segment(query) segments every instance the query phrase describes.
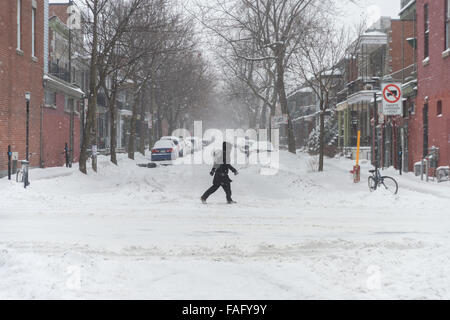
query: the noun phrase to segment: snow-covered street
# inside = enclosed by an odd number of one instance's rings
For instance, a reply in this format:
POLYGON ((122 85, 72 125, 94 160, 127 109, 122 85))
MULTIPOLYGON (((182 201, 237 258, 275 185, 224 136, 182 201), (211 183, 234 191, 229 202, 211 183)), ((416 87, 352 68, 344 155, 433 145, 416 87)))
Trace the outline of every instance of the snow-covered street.
POLYGON ((400 186, 399 195, 393 196, 382 192, 370 193, 367 186, 369 163, 362 163, 362 183, 354 185, 349 174, 354 162, 344 159, 326 159, 326 173, 310 172, 308 164, 309 155, 301 154, 296 156, 280 152, 280 170, 276 176, 259 175, 259 166, 236 166, 240 174, 233 178, 233 197, 238 203, 230 206, 226 204, 224 192, 220 190, 210 198, 207 205, 200 204, 199 196, 212 184, 208 165, 177 165, 152 169, 140 168, 135 164, 149 161, 142 157, 133 162, 121 154, 119 167, 113 166, 106 157, 100 158, 98 174, 82 175, 77 168, 34 169, 30 175, 31 185, 26 191, 20 184, 0 179, 0 298, 62 298, 239 299, 325 299, 338 297, 344 299, 450 299, 450 183, 426 183, 409 173, 401 177, 394 171, 383 172, 395 176, 400 186))

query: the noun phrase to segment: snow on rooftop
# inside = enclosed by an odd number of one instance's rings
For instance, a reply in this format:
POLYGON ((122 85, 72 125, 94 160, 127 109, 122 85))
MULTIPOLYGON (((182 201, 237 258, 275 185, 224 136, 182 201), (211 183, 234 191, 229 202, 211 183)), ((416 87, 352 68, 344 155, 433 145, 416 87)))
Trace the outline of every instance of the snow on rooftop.
POLYGON ((402 8, 401 9, 399 15, 400 15, 404 12, 414 4, 416 3, 416 0, 411 0, 402 8))
POLYGON ((386 36, 387 34, 383 32, 379 31, 368 31, 364 33, 363 36, 386 36))

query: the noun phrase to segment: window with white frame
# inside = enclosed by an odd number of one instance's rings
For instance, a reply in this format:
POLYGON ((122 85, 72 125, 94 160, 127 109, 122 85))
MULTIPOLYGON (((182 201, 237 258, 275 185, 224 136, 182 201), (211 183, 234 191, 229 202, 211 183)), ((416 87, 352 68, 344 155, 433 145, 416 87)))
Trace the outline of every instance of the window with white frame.
POLYGON ((410 114, 415 115, 415 102, 411 102, 410 110, 410 114))
POLYGON ((36 8, 32 8, 32 17, 31 21, 32 29, 32 57, 36 57, 36 52, 35 48, 36 43, 35 34, 36 27, 35 29, 36 17, 36 8))
POLYGON ((21 50, 21 0, 17 0, 17 49, 20 50, 21 50))
POLYGON ((54 91, 46 90, 45 93, 45 105, 48 107, 55 107, 56 105, 56 93, 54 91))
POLYGON ((74 99, 70 98, 67 96, 65 96, 65 105, 64 109, 66 112, 70 112, 74 111, 74 99))

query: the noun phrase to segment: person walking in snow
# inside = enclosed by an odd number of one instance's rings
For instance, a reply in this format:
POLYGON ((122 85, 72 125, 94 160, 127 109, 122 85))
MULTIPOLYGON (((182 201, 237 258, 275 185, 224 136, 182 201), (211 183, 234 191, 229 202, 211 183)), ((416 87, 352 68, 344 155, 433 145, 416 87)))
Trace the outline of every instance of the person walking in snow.
POLYGON ((229 157, 228 156, 231 151, 231 143, 223 142, 222 152, 215 159, 215 163, 210 173, 211 176, 214 176, 213 182, 213 186, 206 191, 201 198, 202 203, 206 204, 206 200, 221 187, 222 187, 226 194, 227 203, 230 204, 237 203, 230 197, 232 196, 231 185, 232 180, 230 179, 228 174, 230 169, 236 176, 239 172, 227 161, 229 157))

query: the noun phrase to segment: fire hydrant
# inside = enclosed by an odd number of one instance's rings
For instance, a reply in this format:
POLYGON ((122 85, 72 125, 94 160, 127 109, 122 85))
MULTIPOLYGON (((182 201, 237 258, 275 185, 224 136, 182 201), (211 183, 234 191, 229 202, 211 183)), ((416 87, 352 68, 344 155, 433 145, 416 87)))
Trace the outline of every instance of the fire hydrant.
POLYGON ((353 175, 353 179, 354 183, 359 183, 360 181, 360 166, 358 165, 356 166, 354 166, 352 171, 349 172, 353 175))

